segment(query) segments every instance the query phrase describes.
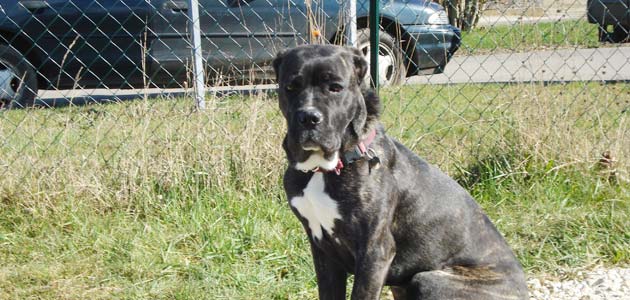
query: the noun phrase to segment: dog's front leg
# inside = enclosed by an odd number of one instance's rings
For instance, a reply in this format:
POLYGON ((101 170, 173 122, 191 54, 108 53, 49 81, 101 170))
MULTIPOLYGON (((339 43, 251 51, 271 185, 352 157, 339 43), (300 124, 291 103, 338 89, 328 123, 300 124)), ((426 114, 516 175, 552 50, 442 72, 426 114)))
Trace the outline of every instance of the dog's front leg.
POLYGON ((358 252, 357 260, 355 266, 355 279, 351 297, 352 300, 378 300, 391 263, 395 254, 395 245, 393 237, 388 230, 377 234, 368 239, 365 245, 361 249, 365 250, 358 252))
POLYGON ((345 300, 346 292, 346 286, 347 274, 340 263, 334 261, 311 242, 312 255, 317 278, 318 285, 319 299, 324 300, 345 300))

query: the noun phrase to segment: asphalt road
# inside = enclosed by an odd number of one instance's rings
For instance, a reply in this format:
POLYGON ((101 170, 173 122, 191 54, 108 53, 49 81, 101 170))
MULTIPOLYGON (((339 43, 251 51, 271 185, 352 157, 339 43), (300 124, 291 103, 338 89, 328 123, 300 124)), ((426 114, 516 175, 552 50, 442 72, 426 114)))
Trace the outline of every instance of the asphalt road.
POLYGON ((448 64, 443 74, 424 76, 416 76, 409 78, 408 83, 421 84, 489 83, 500 82, 556 82, 579 81, 623 81, 630 80, 630 46, 616 46, 607 48, 581 49, 568 49, 537 51, 518 53, 495 54, 472 56, 456 56, 448 64))
MULTIPOLYGON (((424 76, 415 76, 407 79, 407 84, 451 84, 474 83, 537 82, 601 81, 630 81, 630 46, 619 45, 610 47, 593 49, 566 49, 524 52, 520 53, 503 53, 473 56, 455 56, 447 66, 443 74, 424 76)), ((167 96, 174 96, 191 95, 192 90, 176 89, 163 90, 157 89, 137 90, 87 89, 85 90, 59 91, 41 91, 39 104, 50 106, 62 106, 70 104, 82 104, 90 102, 105 102, 131 100, 167 96)), ((274 90, 276 85, 262 85, 258 86, 249 86, 210 88, 208 92, 215 92, 220 95, 236 93, 247 93, 274 90)))

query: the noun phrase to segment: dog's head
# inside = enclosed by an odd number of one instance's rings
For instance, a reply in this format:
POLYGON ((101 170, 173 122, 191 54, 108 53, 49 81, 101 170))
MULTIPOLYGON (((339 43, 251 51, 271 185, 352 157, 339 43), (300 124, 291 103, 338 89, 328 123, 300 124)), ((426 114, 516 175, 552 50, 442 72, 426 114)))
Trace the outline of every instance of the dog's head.
POLYGON ((365 134, 370 121, 377 118, 379 109, 378 99, 371 93, 365 92, 361 86, 369 66, 358 49, 329 45, 305 45, 279 53, 273 63, 279 87, 279 106, 287 122, 288 130, 284 145, 291 161, 297 163, 297 167, 304 170, 319 167, 326 169, 334 168, 340 151, 350 139, 358 140, 365 134), (321 163, 303 163, 315 156, 320 157, 321 163))

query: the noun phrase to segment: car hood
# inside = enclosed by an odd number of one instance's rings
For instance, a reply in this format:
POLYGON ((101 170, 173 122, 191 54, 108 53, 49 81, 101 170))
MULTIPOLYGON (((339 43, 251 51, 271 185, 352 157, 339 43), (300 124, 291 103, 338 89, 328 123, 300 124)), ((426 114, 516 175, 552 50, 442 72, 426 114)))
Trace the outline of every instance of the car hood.
MULTIPOLYGON (((427 24, 429 17, 438 11, 445 9, 442 6, 434 2, 425 0, 386 0, 381 2, 381 16, 390 18, 395 20, 402 25, 408 25, 427 24)), ((368 16, 369 2, 368 0, 362 0, 357 6, 357 16, 361 17, 368 16)))

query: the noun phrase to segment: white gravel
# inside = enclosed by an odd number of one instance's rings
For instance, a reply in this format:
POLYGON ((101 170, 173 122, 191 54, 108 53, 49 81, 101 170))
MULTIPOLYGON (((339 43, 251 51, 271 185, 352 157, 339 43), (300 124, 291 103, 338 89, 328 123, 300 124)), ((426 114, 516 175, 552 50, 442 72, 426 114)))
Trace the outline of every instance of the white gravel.
POLYGON ((580 271, 571 276, 571 279, 545 278, 532 278, 528 280, 530 292, 530 299, 544 300, 607 300, 611 299, 620 300, 630 300, 630 268, 608 268, 598 267, 589 271, 580 271))

